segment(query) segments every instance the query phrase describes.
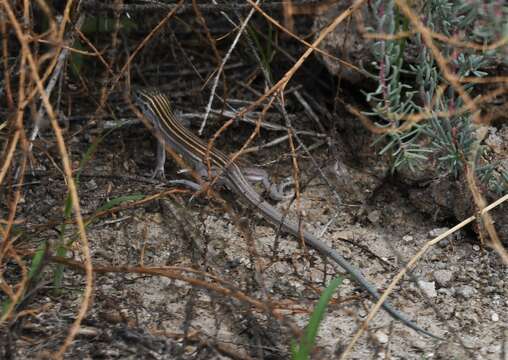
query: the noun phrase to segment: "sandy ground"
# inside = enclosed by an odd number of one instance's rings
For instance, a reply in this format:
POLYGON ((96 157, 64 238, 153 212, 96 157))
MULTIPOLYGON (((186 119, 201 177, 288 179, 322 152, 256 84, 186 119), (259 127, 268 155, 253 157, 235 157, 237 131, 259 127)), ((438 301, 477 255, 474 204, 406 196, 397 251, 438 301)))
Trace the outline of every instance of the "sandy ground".
MULTIPOLYGON (((101 218, 89 225, 88 232, 95 266, 159 267, 164 266, 192 268, 200 271, 195 274, 175 271, 173 278, 153 274, 109 273, 96 275, 93 304, 67 357, 91 359, 166 359, 289 358, 291 338, 305 327, 320 293, 331 278, 341 272, 310 248, 304 249, 289 235, 280 233, 246 207, 225 215, 220 204, 184 194, 157 200, 101 218), (212 283, 205 273, 214 275, 222 281, 220 288, 238 291, 278 311, 278 318, 223 293, 190 286, 178 276, 184 275, 212 283)), ((351 359, 497 359, 507 355, 507 270, 494 252, 481 246, 471 233, 464 229, 432 248, 419 262, 412 274, 420 286, 406 277, 391 297, 391 303, 424 328, 449 340, 445 343, 419 335, 382 312, 377 315, 350 355, 351 359)), ((402 266, 428 241, 453 224, 438 223, 418 212, 397 185, 377 179, 362 170, 349 169, 354 189, 361 189, 361 196, 344 196, 342 205, 338 207, 328 187, 318 176, 303 190, 300 204, 307 228, 317 234, 359 268, 379 289, 384 289, 402 266)), ((11 351, 20 358, 41 358, 58 348, 76 314, 84 284, 83 274, 74 270, 66 269, 62 294, 52 292, 49 271, 40 287, 24 307, 35 311, 22 317, 10 331, 11 351)), ((110 199, 131 194, 149 195, 169 188, 162 182, 132 176, 147 172, 153 148, 151 141, 139 131, 143 140, 125 137, 126 150, 115 149, 116 132, 107 142, 113 151, 100 150, 82 177, 80 191, 84 212, 92 212, 110 199)), ((350 342, 372 305, 371 299, 352 281, 345 279, 329 307, 320 329, 313 358, 319 359, 336 358, 350 342)), ((31 223, 43 223, 52 218, 61 206, 65 187, 55 175, 37 177, 38 182, 27 190, 25 198, 38 199, 21 204, 31 223)), ((45 239, 56 240, 55 230, 45 230, 19 245, 32 246, 45 239)), ((274 205, 283 212, 291 202, 283 201, 274 205)), ((288 216, 295 218, 294 202, 288 216)), ((175 167, 168 164, 168 178, 175 167)), ((79 251, 73 251, 75 259, 80 260, 79 251)))

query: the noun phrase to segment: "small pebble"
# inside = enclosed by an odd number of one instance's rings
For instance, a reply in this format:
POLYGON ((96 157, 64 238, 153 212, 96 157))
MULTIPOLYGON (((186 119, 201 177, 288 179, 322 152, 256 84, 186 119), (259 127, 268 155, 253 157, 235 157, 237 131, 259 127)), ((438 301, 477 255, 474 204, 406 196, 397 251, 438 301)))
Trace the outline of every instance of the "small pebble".
POLYGON ((95 337, 99 335, 99 331, 97 328, 91 327, 87 327, 81 326, 78 331, 78 335, 80 335, 86 337, 95 337))
POLYGON ((467 348, 474 348, 477 341, 477 338, 474 336, 465 335, 462 339, 463 343, 466 347, 467 348))
POLYGON ((428 344, 422 339, 418 337, 409 337, 408 340, 408 342, 409 340, 411 345, 410 346, 421 351, 424 351, 428 346, 428 344))
POLYGON ((388 339, 389 341, 387 334, 381 331, 377 331, 375 334, 375 337, 377 341, 381 344, 385 344, 388 343, 388 339))
POLYGON ((412 238, 414 237, 410 235, 406 235, 402 237, 403 241, 408 242, 412 242, 414 238, 412 238))
POLYGON ((370 212, 367 217, 370 222, 374 224, 378 223, 380 219, 381 215, 381 212, 377 210, 373 210, 375 211, 370 212))
POLYGON ((447 238, 445 238, 438 242, 438 246, 442 248, 449 246, 450 242, 451 241, 447 238))
POLYGON ((418 285, 427 296, 432 298, 437 296, 437 293, 435 287, 435 282, 431 282, 421 281, 422 280, 418 281, 418 285))
POLYGON ((480 246, 478 245, 473 245, 473 247, 472 247, 474 251, 479 251, 480 250, 480 246))
POLYGON ((94 179, 92 179, 86 183, 87 190, 95 190, 99 187, 98 186, 94 179))
POLYGON ((453 288, 441 288, 437 290, 438 294, 445 296, 453 296, 455 292, 453 288))
POLYGON ((120 350, 118 349, 104 349, 102 350, 98 350, 98 354, 100 354, 107 358, 119 358, 120 356, 120 350))
POLYGON ((488 293, 497 293, 499 289, 497 287, 493 286, 486 286, 484 289, 485 292, 488 293))
POLYGON ((436 228, 429 231, 429 233, 428 233, 431 238, 434 238, 440 235, 449 230, 449 228, 445 227, 441 228, 436 228))
POLYGON ((466 299, 468 299, 474 295, 476 291, 472 286, 469 285, 465 285, 460 287, 457 289, 457 294, 461 296, 466 299))
POLYGON ((440 287, 448 287, 452 279, 453 275, 451 271, 443 269, 444 270, 440 270, 434 271, 433 275, 434 279, 440 287))
MULTIPOLYGON (((320 270, 312 268, 310 271, 310 276, 313 282, 314 282, 318 283, 323 281, 323 272, 320 270)), ((288 271, 285 273, 289 273, 289 271, 288 271)))
POLYGON ((493 344, 495 345, 491 345, 486 348, 486 352, 489 353, 496 354, 501 354, 501 351, 502 349, 500 344, 493 344))
POLYGON ((498 322, 499 320, 499 315, 496 313, 492 313, 491 320, 494 322, 498 322))

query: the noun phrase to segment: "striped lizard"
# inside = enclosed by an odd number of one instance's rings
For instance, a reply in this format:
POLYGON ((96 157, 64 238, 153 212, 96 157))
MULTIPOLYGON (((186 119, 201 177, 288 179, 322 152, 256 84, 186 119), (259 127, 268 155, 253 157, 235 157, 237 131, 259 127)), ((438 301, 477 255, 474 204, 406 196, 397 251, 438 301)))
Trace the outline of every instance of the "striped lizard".
MULTIPOLYGON (((359 270, 323 241, 311 233, 305 230, 300 231, 300 227, 295 223, 287 219, 275 208, 261 197, 252 186, 243 170, 225 154, 214 148, 207 152, 207 144, 184 126, 173 113, 169 98, 158 89, 151 88, 149 89, 139 89, 134 92, 134 98, 145 116, 151 123, 158 134, 159 142, 163 142, 183 158, 201 176, 207 176, 206 160, 208 155, 214 172, 217 171, 227 188, 255 207, 265 219, 274 224, 298 238, 302 237, 305 243, 316 250, 322 255, 330 259, 348 272, 350 276, 374 298, 379 300, 380 296, 377 290, 363 275, 359 270)), ((391 316, 419 333, 441 340, 441 338, 421 328, 385 301, 382 306, 391 316)), ((164 160, 161 167, 160 155, 164 153, 164 144, 159 144, 157 171, 163 171, 164 160)))

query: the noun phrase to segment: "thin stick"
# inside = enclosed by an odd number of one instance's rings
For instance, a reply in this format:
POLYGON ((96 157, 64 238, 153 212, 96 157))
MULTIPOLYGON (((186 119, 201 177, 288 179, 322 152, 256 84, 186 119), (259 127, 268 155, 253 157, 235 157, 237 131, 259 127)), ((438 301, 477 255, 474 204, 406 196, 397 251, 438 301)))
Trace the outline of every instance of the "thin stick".
MULTIPOLYGON (((430 248, 445 238, 477 219, 477 216, 473 215, 463 221, 447 231, 426 243, 393 279, 386 290, 372 308, 364 322, 360 328, 356 333, 346 349, 341 355, 340 360, 346 359, 349 354, 360 337, 368 327, 368 324, 374 317, 388 297, 393 291, 403 277, 430 248)), ((507 194, 483 209, 480 213, 480 216, 487 212, 498 206, 502 203, 508 200, 508 194, 507 194)))
MULTIPOLYGON (((231 45, 223 59, 216 73, 212 87, 211 92, 208 103, 202 123, 198 132, 199 135, 202 135, 205 126, 207 121, 208 116, 211 110, 213 100, 215 96, 215 92, 218 85, 219 79, 228 60, 237 44, 247 25, 250 19, 255 12, 255 10, 251 9, 248 14, 246 18, 241 25, 231 45)), ((257 0, 256 4, 259 4, 260 0, 257 0)))

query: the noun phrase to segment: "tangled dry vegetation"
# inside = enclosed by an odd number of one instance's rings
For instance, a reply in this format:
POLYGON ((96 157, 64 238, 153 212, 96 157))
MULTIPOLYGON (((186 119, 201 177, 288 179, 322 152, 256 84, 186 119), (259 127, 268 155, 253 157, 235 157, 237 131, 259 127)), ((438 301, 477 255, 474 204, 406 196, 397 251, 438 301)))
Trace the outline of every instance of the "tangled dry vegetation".
MULTIPOLYGON (((132 88, 158 87, 174 101, 177 116, 211 145, 235 156, 239 164, 264 168, 276 182, 292 176, 295 195, 273 205, 315 233, 359 268, 393 305, 424 328, 448 341, 440 341, 417 334, 391 318, 353 282, 345 279, 331 296, 310 353, 312 358, 501 358, 508 353, 507 243, 508 235, 508 143, 507 108, 508 8, 502 1, 390 0, 364 1, 273 0, 197 1, 90 0, 26 1, 0 0, 0 26, 2 49, 1 93, 0 244, 0 358, 264 359, 299 358, 292 350, 297 342, 308 339, 309 317, 328 285, 341 271, 315 251, 261 220, 257 213, 221 188, 197 194, 150 175, 155 162, 155 140, 143 125, 131 96, 132 88)), ((167 178, 181 178, 176 159, 165 166, 167 178)))

